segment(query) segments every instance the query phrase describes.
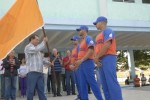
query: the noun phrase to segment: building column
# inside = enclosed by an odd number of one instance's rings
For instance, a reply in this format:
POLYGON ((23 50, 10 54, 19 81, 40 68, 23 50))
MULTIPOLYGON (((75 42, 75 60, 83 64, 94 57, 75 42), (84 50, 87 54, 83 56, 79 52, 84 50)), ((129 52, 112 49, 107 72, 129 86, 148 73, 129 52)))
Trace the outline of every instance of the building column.
POLYGON ((107 17, 107 11, 108 13, 107 8, 107 0, 99 0, 99 12, 100 16, 104 16, 107 17))
POLYGON ((135 66, 134 57, 133 50, 128 50, 127 54, 128 56, 128 60, 129 72, 132 80, 133 78, 134 80, 135 74, 135 66))

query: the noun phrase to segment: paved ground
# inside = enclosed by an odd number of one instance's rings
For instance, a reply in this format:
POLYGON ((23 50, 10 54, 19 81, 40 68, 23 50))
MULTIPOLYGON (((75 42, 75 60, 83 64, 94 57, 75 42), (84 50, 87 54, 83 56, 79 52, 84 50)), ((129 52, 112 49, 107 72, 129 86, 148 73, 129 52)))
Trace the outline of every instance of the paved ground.
MULTIPOLYGON (((143 87, 137 88, 135 88, 131 86, 129 87, 122 87, 123 96, 123 100, 150 100, 150 86, 143 87)), ((48 100, 73 100, 77 97, 75 96, 71 96, 73 95, 69 96, 65 96, 66 94, 67 93, 62 93, 64 96, 60 97, 52 97, 52 94, 47 94, 47 96, 48 100)), ((96 100, 93 94, 90 94, 89 96, 89 100, 96 100)), ((26 100, 26 98, 22 98, 18 97, 17 100, 26 100)), ((39 100, 37 96, 33 99, 35 100, 39 100)))

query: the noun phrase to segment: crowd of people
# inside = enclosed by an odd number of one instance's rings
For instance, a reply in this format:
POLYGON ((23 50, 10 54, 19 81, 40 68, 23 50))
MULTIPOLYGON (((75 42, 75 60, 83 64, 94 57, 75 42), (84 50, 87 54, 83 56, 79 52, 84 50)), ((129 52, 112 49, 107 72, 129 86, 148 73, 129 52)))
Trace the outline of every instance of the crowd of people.
POLYGON ((147 80, 147 79, 144 74, 141 74, 141 79, 137 76, 139 75, 135 75, 135 78, 133 80, 128 77, 127 78, 125 81, 125 85, 130 85, 132 82, 134 85, 134 87, 146 86, 150 85, 150 75, 148 81, 147 80))
MULTIPOLYGON (((62 88, 62 91, 66 91, 67 95, 71 95, 72 92, 72 95, 76 95, 75 88, 75 75, 74 71, 72 71, 69 67, 69 66, 71 62, 71 51, 69 50, 66 51, 66 57, 61 57, 59 53, 58 54, 57 49, 54 48, 53 51, 53 56, 51 57, 49 58, 47 54, 48 53, 41 53, 43 57, 44 60, 50 61, 50 58, 53 59, 51 58, 55 55, 60 58, 60 62, 56 62, 61 64, 59 65, 61 69, 59 77, 57 78, 60 83, 58 86, 58 88, 59 92, 54 91, 53 87, 54 87, 52 82, 52 78, 51 67, 53 66, 52 63, 49 65, 44 65, 43 67, 44 83, 44 93, 46 94, 44 95, 53 93, 55 95, 53 95, 54 97, 59 96, 63 96, 60 93, 62 88), (61 84, 62 82, 62 86, 61 84)), ((18 67, 18 73, 17 78, 18 76, 19 81, 12 81, 16 83, 17 82, 18 82, 20 91, 20 96, 24 98, 25 96, 26 98, 27 86, 27 77, 26 79, 27 73, 27 68, 25 58, 23 58, 17 61, 20 61, 20 67, 18 67)), ((5 98, 4 97, 5 89, 4 90, 5 81, 3 77, 4 73, 4 67, 1 67, 1 91, 1 99, 5 98)), ((12 51, 8 56, 8 57, 12 55, 14 58, 14 51, 12 51)), ((91 94, 91 90, 89 85, 88 88, 88 93, 91 94)), ((57 70, 56 69, 55 72, 55 76, 57 72, 57 70)), ((57 64, 55 64, 53 65, 57 66, 57 64)), ((54 62, 56 63, 55 60, 54 62)), ((35 91, 34 94, 35 96, 35 91)), ((2 62, 1 63, 2 65, 2 62)))
POLYGON ((117 80, 116 71, 116 41, 114 32, 109 28, 107 26, 107 18, 102 16, 101 16, 96 19, 97 20, 93 23, 100 32, 96 37, 94 42, 92 37, 87 34, 89 30, 87 26, 82 25, 75 30, 79 33, 71 38, 72 43, 74 46, 71 53, 70 49, 66 51, 66 57, 62 58, 60 54, 58 53, 56 48, 52 49, 53 53, 54 54, 46 56, 41 52, 46 46, 48 39, 46 36, 40 44, 38 35, 34 34, 30 36, 29 41, 30 43, 26 46, 24 52, 26 57, 21 60, 21 64, 19 64, 19 60, 14 56, 14 51, 10 52, 8 56, 4 59, 2 65, 5 70, 4 73, 4 80, 5 84, 4 95, 5 100, 9 100, 11 97, 11 100, 16 100, 16 84, 17 76, 19 76, 21 92, 21 96, 26 96, 27 100, 33 100, 35 90, 38 94, 39 100, 47 100, 45 93, 52 91, 54 97, 58 96, 62 96, 61 91, 61 80, 63 84, 63 89, 67 95, 75 95, 77 94, 77 98, 74 100, 88 100, 88 95, 90 87, 97 100, 103 100, 103 98, 100 89, 100 83, 102 86, 105 100, 122 100, 122 94, 120 86, 117 80), (96 73, 97 78, 98 79, 94 78, 96 73), (77 92, 75 90, 77 87, 77 92))

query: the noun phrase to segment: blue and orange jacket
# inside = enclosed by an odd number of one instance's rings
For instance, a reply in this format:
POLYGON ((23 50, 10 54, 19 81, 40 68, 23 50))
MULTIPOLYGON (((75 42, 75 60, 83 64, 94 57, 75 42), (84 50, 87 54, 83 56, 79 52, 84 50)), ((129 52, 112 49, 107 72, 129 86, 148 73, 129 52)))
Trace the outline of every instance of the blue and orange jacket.
POLYGON ((96 41, 95 50, 95 54, 98 54, 104 45, 105 42, 110 41, 111 41, 111 44, 108 50, 105 54, 106 55, 111 54, 112 55, 116 55, 116 41, 114 33, 111 29, 107 28, 106 29, 96 36, 95 43, 96 41))
MULTIPOLYGON (((83 58, 86 54, 88 52, 88 48, 91 46, 94 46, 94 42, 92 38, 91 37, 87 35, 85 38, 85 39, 82 40, 80 45, 80 49, 78 54, 78 58, 79 60, 83 58)), ((94 53, 90 55, 89 59, 93 59, 94 55, 94 53)))

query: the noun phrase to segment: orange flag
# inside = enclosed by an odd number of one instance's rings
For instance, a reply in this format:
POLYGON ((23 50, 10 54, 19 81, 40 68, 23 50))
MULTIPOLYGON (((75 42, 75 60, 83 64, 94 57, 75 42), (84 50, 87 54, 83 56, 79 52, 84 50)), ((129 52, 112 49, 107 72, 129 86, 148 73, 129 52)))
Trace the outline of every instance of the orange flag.
POLYGON ((0 20, 0 59, 2 59, 13 49, 21 42, 26 38, 37 30, 44 25, 43 19, 38 6, 36 0, 16 0, 15 4, 11 7, 7 13, 0 20))

